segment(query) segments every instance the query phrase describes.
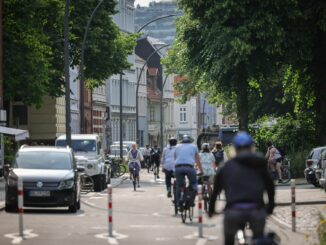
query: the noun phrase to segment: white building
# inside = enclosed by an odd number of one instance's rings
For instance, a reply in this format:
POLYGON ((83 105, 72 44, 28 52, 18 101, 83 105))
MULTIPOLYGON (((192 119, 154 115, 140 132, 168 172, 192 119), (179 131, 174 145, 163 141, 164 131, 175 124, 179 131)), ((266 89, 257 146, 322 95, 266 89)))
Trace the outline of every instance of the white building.
POLYGON ((180 104, 176 102, 174 105, 174 115, 176 123, 176 127, 177 137, 180 138, 184 135, 188 135, 194 139, 195 140, 197 139, 198 133, 198 128, 197 111, 198 97, 192 97, 191 99, 184 104, 180 104))
MULTIPOLYGON (((123 99, 123 129, 122 127, 123 135, 123 140, 136 141, 136 109, 135 105, 136 97, 135 90, 136 92, 136 83, 135 60, 135 55, 132 55, 127 58, 132 65, 129 70, 124 70, 123 73, 122 85, 123 89, 122 95, 123 99)), ((106 138, 107 144, 109 144, 113 141, 118 141, 120 138, 120 88, 120 75, 115 75, 106 80, 106 96, 108 111, 107 109, 109 121, 107 121, 106 138)), ((117 4, 117 9, 118 13, 113 17, 113 21, 117 24, 121 31, 128 33, 134 33, 134 0, 119 0, 117 4)))

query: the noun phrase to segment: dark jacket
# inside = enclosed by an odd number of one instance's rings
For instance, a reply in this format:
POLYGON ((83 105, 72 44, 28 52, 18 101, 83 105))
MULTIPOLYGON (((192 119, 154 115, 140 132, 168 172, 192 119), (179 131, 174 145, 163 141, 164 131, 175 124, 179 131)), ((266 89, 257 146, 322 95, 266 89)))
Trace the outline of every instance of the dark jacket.
POLYGON ((255 203, 262 207, 265 205, 263 196, 265 191, 267 191, 269 202, 266 207, 269 214, 271 214, 275 205, 274 201, 275 189, 274 183, 267 169, 267 162, 264 158, 252 153, 243 153, 225 163, 225 166, 219 169, 215 178, 214 186, 212 195, 209 206, 209 211, 212 215, 215 211, 215 200, 222 190, 225 190, 226 200, 226 209, 231 207, 235 204, 242 203, 255 203))

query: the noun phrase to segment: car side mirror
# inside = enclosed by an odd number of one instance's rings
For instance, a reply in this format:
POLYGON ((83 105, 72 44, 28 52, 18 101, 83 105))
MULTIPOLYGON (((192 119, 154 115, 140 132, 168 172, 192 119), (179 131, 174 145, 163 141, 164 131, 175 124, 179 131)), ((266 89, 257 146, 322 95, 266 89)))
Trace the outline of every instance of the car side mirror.
POLYGON ((85 172, 85 167, 83 166, 77 166, 77 172, 85 172))

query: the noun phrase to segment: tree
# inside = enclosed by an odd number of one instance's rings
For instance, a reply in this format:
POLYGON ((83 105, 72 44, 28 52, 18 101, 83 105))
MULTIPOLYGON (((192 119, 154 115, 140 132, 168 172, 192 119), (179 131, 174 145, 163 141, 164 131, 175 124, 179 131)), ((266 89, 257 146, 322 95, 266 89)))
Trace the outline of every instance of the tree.
MULTIPOLYGON (((63 94, 63 73, 64 69, 63 50, 63 19, 65 3, 60 0, 36 0, 30 1, 8 0, 4 2, 4 93, 6 101, 18 100, 23 102, 27 105, 33 105, 40 106, 44 95, 59 96, 63 94)), ((85 77, 90 81, 89 86, 96 87, 103 84, 103 80, 129 67, 127 56, 131 54, 136 43, 136 35, 122 34, 112 20, 112 15, 116 14, 115 7, 117 3, 113 0, 105 0, 98 11, 91 25, 85 56, 85 77)), ((78 66, 80 62, 80 56, 83 36, 87 20, 98 2, 97 0, 77 0, 71 2, 70 32, 71 66, 78 66)))
POLYGON ((285 30, 281 24, 296 14, 292 9, 294 1, 237 1, 233 0, 227 1, 209 1, 181 0, 180 5, 186 14, 179 21, 177 32, 178 37, 174 49, 174 59, 179 59, 186 72, 192 79, 194 84, 201 86, 216 94, 224 94, 228 98, 234 98, 236 103, 240 129, 247 129, 249 113, 249 99, 251 90, 260 88, 271 82, 270 78, 278 69, 284 47, 285 30), (180 57, 178 48, 183 45, 185 49, 180 57))

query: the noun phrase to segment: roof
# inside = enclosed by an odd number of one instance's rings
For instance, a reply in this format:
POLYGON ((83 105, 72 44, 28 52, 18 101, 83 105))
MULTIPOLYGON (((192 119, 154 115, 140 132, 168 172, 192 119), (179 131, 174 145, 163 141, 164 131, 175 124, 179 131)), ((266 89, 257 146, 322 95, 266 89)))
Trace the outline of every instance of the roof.
POLYGON ((23 130, 19 129, 11 128, 0 126, 0 134, 3 133, 1 134, 11 135, 15 136, 15 140, 18 141, 24 140, 29 137, 29 132, 27 130, 23 130))
MULTIPOLYGON (((96 134, 72 134, 71 137, 72 140, 95 140, 99 139, 99 136, 96 134)), ((62 135, 58 137, 57 140, 64 140, 66 139, 66 135, 62 135)))
POLYGON ((160 73, 159 72, 158 68, 150 67, 152 68, 149 68, 147 69, 149 77, 150 76, 156 76, 160 73))
POLYGON ((55 152, 64 152, 71 153, 71 149, 67 147, 63 147, 47 146, 30 146, 24 145, 18 150, 21 152, 30 152, 39 151, 46 152, 50 151, 55 152))

